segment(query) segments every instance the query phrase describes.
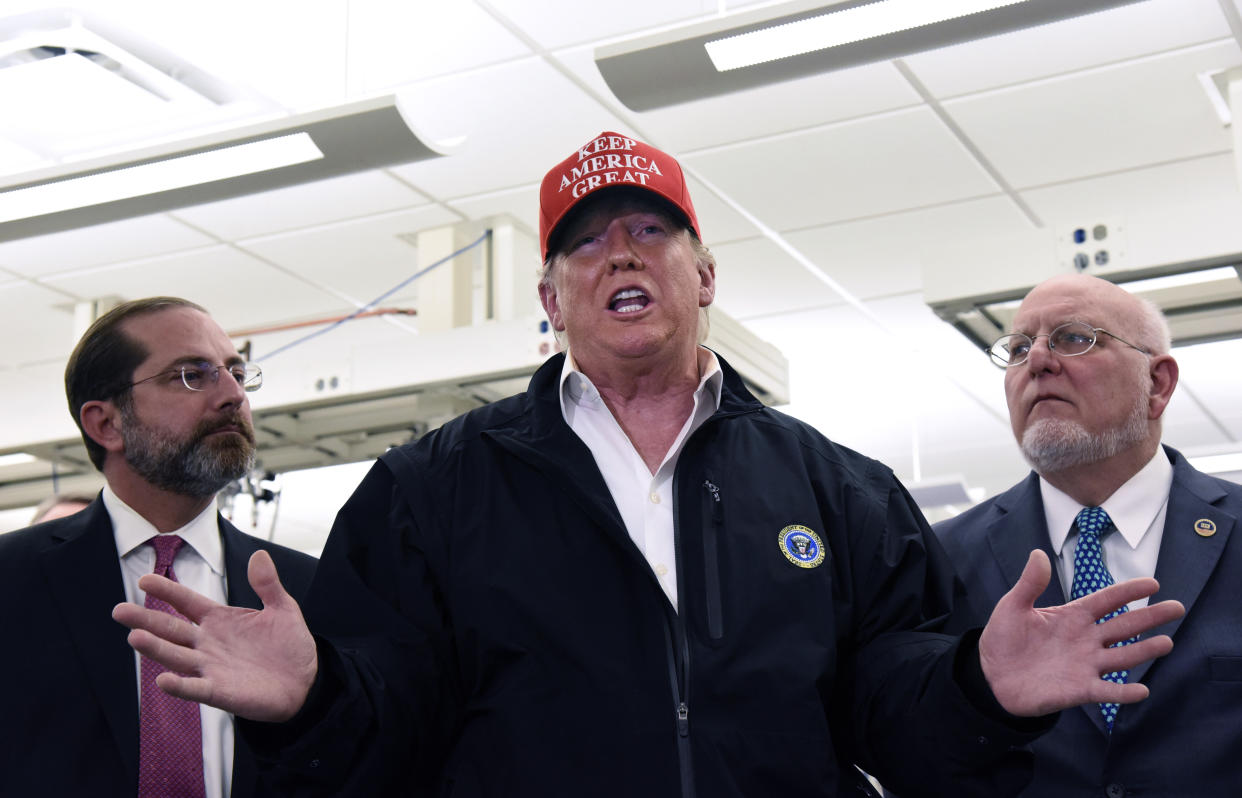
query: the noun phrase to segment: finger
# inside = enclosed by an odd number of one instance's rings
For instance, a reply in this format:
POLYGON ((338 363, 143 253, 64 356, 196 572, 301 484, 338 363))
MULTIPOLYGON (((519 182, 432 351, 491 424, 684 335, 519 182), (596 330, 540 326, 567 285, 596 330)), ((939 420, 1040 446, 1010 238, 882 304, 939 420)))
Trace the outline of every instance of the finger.
POLYGON ((289 603, 295 603, 293 599, 284 589, 271 556, 267 551, 260 549, 251 556, 248 565, 248 580, 265 607, 287 607, 289 603))
POLYGON ((1141 701, 1148 697, 1149 691, 1147 687, 1140 683, 1131 683, 1119 684, 1099 678, 1089 691, 1088 702, 1103 703, 1129 704, 1141 701))
POLYGON ((1144 662, 1168 654, 1173 648, 1173 640, 1168 635, 1160 635, 1131 644, 1103 649, 1099 657, 1094 659, 1095 669, 1101 674, 1111 672, 1132 669, 1144 662))
POLYGON ((1174 599, 1123 613, 1098 625, 1104 643, 1111 644, 1134 637, 1181 617, 1184 613, 1184 607, 1174 599))
POLYGON ((1051 567, 1047 554, 1038 548, 1031 551, 1026 565, 1018 581, 1008 593, 1008 597, 1019 604, 1021 608, 1028 609, 1033 608, 1035 602, 1048 586, 1051 576, 1051 567))
POLYGON ((174 582, 156 574, 146 574, 139 579, 138 587, 149 595, 164 601, 193 622, 198 623, 208 611, 221 606, 220 604, 179 583, 174 582))
POLYGON ((145 630, 155 636, 179 645, 191 646, 195 638, 195 627, 189 622, 168 613, 149 609, 130 603, 122 603, 115 607, 112 614, 114 619, 133 630, 145 630))
POLYGON ((156 684, 162 691, 169 695, 186 700, 202 703, 208 703, 213 693, 211 681, 201 677, 185 676, 169 671, 157 675, 156 684))
POLYGON ((1140 577, 1122 582, 1102 589, 1076 600, 1073 604, 1080 606, 1096 618, 1100 618, 1136 600, 1153 595, 1159 588, 1158 581, 1149 577, 1140 577))
POLYGON ((143 629, 135 629, 130 632, 127 639, 132 648, 148 659, 154 660, 164 667, 180 673, 193 673, 199 668, 200 654, 191 648, 171 643, 143 629))

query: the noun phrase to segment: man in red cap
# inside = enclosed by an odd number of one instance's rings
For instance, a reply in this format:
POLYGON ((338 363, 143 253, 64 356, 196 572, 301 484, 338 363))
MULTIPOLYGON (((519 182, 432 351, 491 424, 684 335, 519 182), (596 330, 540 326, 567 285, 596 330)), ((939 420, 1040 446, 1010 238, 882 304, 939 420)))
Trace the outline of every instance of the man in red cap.
POLYGON ((1146 688, 1103 681, 1098 674, 1168 652, 1169 639, 1157 636, 1120 649, 1107 646, 1180 615, 1177 603, 1160 603, 1096 625, 1111 609, 1156 589, 1154 579, 1126 581, 1059 608, 1032 609, 1050 574, 1041 552, 984 627, 958 639, 936 633, 955 593, 951 569, 918 510, 891 471, 756 401, 726 362, 701 345, 703 311, 714 298, 715 272, 679 165, 672 157, 630 137, 605 131, 547 173, 541 191, 540 233, 545 261, 539 292, 549 320, 569 347, 538 369, 527 392, 475 410, 382 457, 338 515, 306 605, 310 630, 280 590, 269 562, 254 562, 255 590, 272 604, 257 614, 232 611, 154 576, 143 583, 195 622, 170 624, 130 604, 117 607, 135 648, 184 674, 162 676, 161 687, 174 695, 217 704, 255 722, 240 724, 280 788, 297 795, 612 796, 839 796, 870 792, 859 766, 907 795, 995 796, 1016 793, 1030 776, 1030 755, 1020 747, 1053 725, 1056 710, 1088 701, 1136 702, 1146 688))

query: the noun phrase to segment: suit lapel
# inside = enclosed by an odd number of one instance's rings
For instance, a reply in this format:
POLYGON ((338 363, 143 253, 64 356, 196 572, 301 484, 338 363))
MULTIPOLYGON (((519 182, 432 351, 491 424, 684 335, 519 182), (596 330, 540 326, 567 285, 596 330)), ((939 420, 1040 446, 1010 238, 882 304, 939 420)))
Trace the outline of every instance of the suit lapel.
MULTIPOLYGON (((1212 574, 1238 522, 1237 518, 1216 505, 1228 495, 1209 478, 1194 469, 1178 454, 1173 452, 1174 474, 1155 576, 1160 584, 1160 591, 1151 598, 1152 603, 1167 599, 1176 599, 1185 606, 1186 612, 1184 616, 1151 631, 1147 636, 1166 634, 1174 638, 1185 617, 1190 615, 1198 598, 1212 574), (1196 531, 1203 521, 1211 522, 1201 526, 1215 528, 1211 535, 1203 535, 1196 531)), ((1130 681, 1142 680, 1154 663, 1148 662, 1132 670, 1130 681)))
POLYGON ((41 554, 38 562, 47 580, 52 603, 77 651, 92 691, 98 700, 128 772, 136 785, 139 729, 138 718, 138 689, 134 653, 126 641, 127 631, 110 617, 112 608, 126 598, 110 519, 101 499, 97 498, 88 508, 69 518, 53 533, 52 546, 41 554))
MULTIPOLYGON (((1038 476, 1032 472, 1024 482, 997 498, 996 506, 1002 515, 995 520, 988 531, 989 542, 1004 576, 1006 586, 1016 584, 1026 564, 1031 550, 1038 548, 1046 553, 1052 566, 1049 584, 1036 601, 1034 606, 1045 607, 1057 606, 1066 603, 1066 592, 1061 582, 1055 554, 1051 548, 1038 476)), ((1103 734, 1108 734, 1102 715, 1096 702, 1079 705, 1078 710, 1085 712, 1092 724, 1103 734)))
POLYGON ((1026 480, 997 498, 996 503, 998 514, 987 530, 988 542, 1007 586, 1016 584, 1026 565, 1031 551, 1038 548, 1044 550, 1053 566, 1049 585, 1036 601, 1037 608, 1063 604, 1065 595, 1056 564, 1056 558, 1050 547, 1038 476, 1032 472, 1026 480))
POLYGON ((250 556, 258 549, 251 538, 245 535, 222 516, 217 516, 223 546, 226 583, 227 604, 234 606, 261 609, 261 601, 248 582, 248 564, 250 556))

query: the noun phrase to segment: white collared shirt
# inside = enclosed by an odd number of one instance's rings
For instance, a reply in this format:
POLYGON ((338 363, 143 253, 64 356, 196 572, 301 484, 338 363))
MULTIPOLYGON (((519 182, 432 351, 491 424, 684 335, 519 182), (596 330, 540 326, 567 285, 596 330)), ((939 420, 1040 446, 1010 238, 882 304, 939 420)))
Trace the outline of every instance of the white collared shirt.
MULTIPOLYGON (((1102 538, 1103 560, 1116 583, 1132 578, 1154 576, 1164 529, 1173 474, 1172 466, 1162 447, 1158 447, 1156 454, 1142 469, 1113 493, 1101 506, 1113 521, 1117 531, 1102 538)), ((1084 508, 1078 502, 1040 477, 1040 486, 1052 550, 1057 554, 1057 565, 1067 601, 1072 588, 1077 531, 1071 532, 1076 516, 1084 508)), ((1130 603, 1131 609, 1145 606, 1149 600, 1143 598, 1130 603)))
POLYGON ((590 450, 631 538, 647 560, 674 608, 678 606, 676 554, 674 540, 673 473, 687 438, 719 408, 723 375, 715 354, 700 346, 697 351, 700 382, 694 394, 694 407, 660 465, 653 474, 609 409, 590 379, 577 368, 571 354, 567 351, 560 382, 560 402, 564 420, 590 450))
MULTIPOLYGON (((187 543, 178 552, 172 565, 177 581, 219 603, 226 603, 226 580, 223 549, 217 518, 217 506, 214 498, 201 513, 184 527, 172 533, 181 536, 187 543)), ((124 584, 126 600, 142 606, 147 595, 137 585, 138 578, 155 570, 155 549, 144 542, 159 533, 151 524, 117 496, 110 487, 105 486, 102 493, 103 501, 111 519, 124 584)), ((205 798, 230 798, 234 734, 231 714, 200 704, 205 778, 205 798)), ((141 659, 135 652, 135 666, 141 701, 141 659)))

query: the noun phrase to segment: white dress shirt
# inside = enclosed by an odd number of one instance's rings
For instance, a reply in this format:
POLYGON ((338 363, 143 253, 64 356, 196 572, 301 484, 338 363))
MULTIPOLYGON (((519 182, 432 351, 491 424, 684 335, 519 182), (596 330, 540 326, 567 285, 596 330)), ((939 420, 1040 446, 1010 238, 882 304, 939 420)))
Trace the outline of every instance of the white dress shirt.
MULTIPOLYGON (((1173 476, 1173 469, 1162 447, 1158 447, 1156 454, 1142 469, 1113 493, 1101 506, 1113 521, 1117 531, 1101 538, 1104 563, 1116 582, 1138 577, 1154 577, 1167 513, 1167 504, 1173 476)), ((1057 565, 1067 601, 1072 588, 1077 531, 1071 532, 1076 516, 1084 508, 1078 502, 1040 477, 1040 486, 1052 550, 1057 554, 1057 565)), ((1145 606, 1149 599, 1142 598, 1127 605, 1132 609, 1145 606)))
POLYGON ((700 382, 694 394, 694 407, 660 465, 653 474, 609 409, 590 379, 577 368, 571 353, 567 352, 560 383, 560 401, 564 420, 590 450, 632 539, 647 560, 674 608, 678 607, 676 554, 675 550, 672 484, 676 463, 688 437, 719 408, 723 376, 717 357, 709 350, 699 347, 697 351, 700 382))
MULTIPOLYGON (((177 581, 219 603, 226 603, 226 581, 223 548, 217 520, 217 506, 214 498, 206 509, 184 527, 173 531, 187 542, 177 553, 173 566, 177 581)), ((138 578, 155 570, 155 549, 144 542, 159 533, 153 526, 119 498, 108 486, 102 492, 104 504, 111 518, 127 601, 142 606, 147 595, 137 586, 138 578)), ((230 798, 234 734, 231 714, 200 704, 205 778, 205 798, 230 798)), ((135 664, 141 701, 141 668, 139 655, 135 654, 135 664)))

